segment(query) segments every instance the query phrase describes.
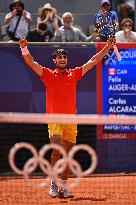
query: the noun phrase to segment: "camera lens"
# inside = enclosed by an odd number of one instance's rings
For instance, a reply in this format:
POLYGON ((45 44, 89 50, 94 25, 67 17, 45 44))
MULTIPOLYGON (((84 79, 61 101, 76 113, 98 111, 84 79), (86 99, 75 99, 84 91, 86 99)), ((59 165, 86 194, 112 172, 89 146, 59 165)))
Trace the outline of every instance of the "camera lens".
POLYGON ((17 16, 21 16, 22 14, 22 9, 17 9, 17 16))

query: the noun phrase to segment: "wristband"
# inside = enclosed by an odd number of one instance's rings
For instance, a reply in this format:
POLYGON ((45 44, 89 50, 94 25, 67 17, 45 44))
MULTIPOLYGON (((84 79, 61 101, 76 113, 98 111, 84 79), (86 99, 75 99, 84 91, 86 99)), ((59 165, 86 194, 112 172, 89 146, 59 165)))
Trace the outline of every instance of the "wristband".
POLYGON ((28 54, 29 52, 27 48, 27 46, 22 48, 21 49, 22 55, 24 56, 28 54))

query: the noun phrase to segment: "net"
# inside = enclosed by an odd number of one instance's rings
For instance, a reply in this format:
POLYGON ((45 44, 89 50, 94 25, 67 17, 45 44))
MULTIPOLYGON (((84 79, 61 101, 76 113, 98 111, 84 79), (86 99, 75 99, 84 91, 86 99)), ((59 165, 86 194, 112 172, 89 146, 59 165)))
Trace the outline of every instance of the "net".
MULTIPOLYGON (((59 115, 37 114, 11 113, 0 113, 0 132, 1 146, 0 171, 1 175, 0 192, 0 204, 39 204, 58 204, 62 203, 73 204, 131 204, 135 204, 136 200, 136 149, 135 150, 136 144, 136 116, 122 116, 110 115, 106 116, 102 115, 59 115), (33 156, 43 163, 44 163, 40 157, 39 159, 39 154, 50 163, 50 158, 52 149, 49 150, 48 123, 53 123, 69 124, 78 124, 77 145, 82 145, 80 150, 78 146, 70 155, 70 163, 73 163, 70 174, 69 184, 76 183, 78 184, 70 190, 74 193, 74 198, 64 200, 57 198, 51 198, 49 195, 50 181, 49 177, 51 170, 47 163, 43 168, 33 160, 33 156), (19 174, 10 163, 13 159, 18 170, 22 170, 19 174), (84 173, 93 164, 94 166, 91 171, 84 175, 81 174, 81 168, 84 173), (86 145, 90 148, 88 151, 84 145, 86 145), (43 172, 44 168, 49 168, 43 172), (78 167, 79 163, 81 167, 78 167)), ((58 165, 54 172, 59 172, 62 167, 58 165)), ((66 160, 66 155, 62 159, 66 160)))

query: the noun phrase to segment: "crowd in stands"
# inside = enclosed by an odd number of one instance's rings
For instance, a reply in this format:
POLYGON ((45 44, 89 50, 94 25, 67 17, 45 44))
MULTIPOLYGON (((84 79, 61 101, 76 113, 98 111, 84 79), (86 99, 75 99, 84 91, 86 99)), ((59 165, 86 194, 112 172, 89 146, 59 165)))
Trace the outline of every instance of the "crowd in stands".
MULTIPOLYGON (((26 5, 20 0, 14 0, 9 6, 10 11, 5 17, 3 24, 1 28, 0 39, 2 41, 9 41, 7 42, 19 41, 20 38, 24 37, 30 42, 105 42, 108 40, 99 33, 98 29, 94 25, 94 29, 91 34, 87 35, 80 27, 74 24, 74 15, 69 11, 62 14, 62 16, 59 16, 55 7, 49 3, 45 3, 42 7, 38 9, 37 14, 36 24, 34 29, 32 29, 33 21, 31 14, 31 11, 27 11, 26 5)), ((101 11, 106 10, 104 11, 109 12, 114 16, 116 25, 116 29, 115 33, 117 42, 136 42, 136 33, 134 30, 134 22, 135 0, 120 0, 118 7, 119 12, 114 11, 112 8, 112 2, 109 0, 101 0, 100 9, 101 11)))

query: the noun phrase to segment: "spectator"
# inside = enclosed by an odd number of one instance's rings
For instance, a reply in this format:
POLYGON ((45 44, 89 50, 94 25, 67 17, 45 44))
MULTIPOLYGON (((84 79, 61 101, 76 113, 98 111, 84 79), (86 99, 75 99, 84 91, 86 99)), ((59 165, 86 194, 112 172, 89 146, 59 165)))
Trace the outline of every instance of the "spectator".
POLYGON ((122 2, 121 0, 120 9, 120 13, 121 19, 128 18, 131 16, 134 16, 135 5, 135 1, 133 0, 123 0, 122 2))
POLYGON ((2 27, 1 25, 0 32, 0 41, 8 41, 9 39, 9 37, 6 31, 5 26, 4 24, 2 27))
POLYGON ((133 21, 129 18, 125 18, 127 19, 123 19, 121 22, 122 29, 123 30, 116 32, 115 36, 116 34, 116 41, 119 42, 136 42, 136 32, 132 31, 133 23, 133 21))
MULTIPOLYGON (((105 15, 110 12, 112 16, 114 16, 115 21, 116 25, 116 31, 120 30, 119 29, 119 24, 118 17, 116 12, 111 10, 111 4, 109 0, 101 0, 101 7, 102 11, 105 11, 106 12, 105 15)), ((107 37, 103 36, 99 34, 94 40, 96 42, 106 42, 107 41, 107 37)), ((103 12, 99 12, 99 15, 98 13, 97 18, 101 18, 102 15, 104 19, 105 18, 107 17, 105 16, 103 16, 103 12)))
POLYGON ((17 41, 21 38, 26 37, 29 30, 29 25, 32 23, 31 14, 25 10, 25 8, 24 3, 23 3, 19 0, 14 0, 14 2, 9 5, 10 11, 12 11, 5 16, 5 23, 7 28, 7 32, 11 40, 16 41, 17 41))
POLYGON ((91 36, 87 37, 79 28, 73 26, 74 19, 72 14, 69 12, 65 12, 62 17, 63 21, 63 26, 59 28, 59 32, 55 32, 55 41, 62 42, 80 42, 91 41, 92 37, 91 36))
POLYGON ((48 28, 48 30, 49 30, 54 34, 57 29, 58 31, 58 28, 62 25, 61 18, 57 15, 57 11, 56 8, 53 8, 50 3, 46 3, 43 7, 39 9, 39 17, 37 19, 37 24, 42 23, 40 22, 45 23, 46 23, 48 28))
POLYGON ((43 23, 39 23, 37 27, 38 28, 31 31, 30 30, 27 36, 27 41, 32 42, 48 42, 53 41, 53 39, 54 35, 47 29, 47 24, 43 23))
POLYGON ((62 20, 62 18, 57 14, 57 10, 54 6, 53 8, 54 12, 56 17, 58 21, 58 27, 61 27, 63 25, 62 20))

